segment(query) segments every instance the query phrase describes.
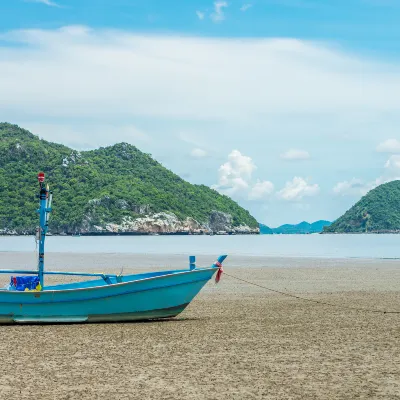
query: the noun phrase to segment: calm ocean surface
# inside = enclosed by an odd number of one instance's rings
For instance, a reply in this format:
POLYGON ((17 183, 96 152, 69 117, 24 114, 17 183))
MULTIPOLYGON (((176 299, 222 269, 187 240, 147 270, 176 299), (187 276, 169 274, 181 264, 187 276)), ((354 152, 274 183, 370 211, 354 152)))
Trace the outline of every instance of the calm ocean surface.
MULTIPOLYGON (((234 255, 266 256, 304 257, 361 258, 400 258, 400 235, 316 235, 283 235, 191 236, 114 236, 92 237, 48 237, 46 243, 46 252, 108 253, 172 254, 215 255, 224 253, 234 255)), ((34 237, 0 237, 0 252, 27 252, 35 250, 34 237)))

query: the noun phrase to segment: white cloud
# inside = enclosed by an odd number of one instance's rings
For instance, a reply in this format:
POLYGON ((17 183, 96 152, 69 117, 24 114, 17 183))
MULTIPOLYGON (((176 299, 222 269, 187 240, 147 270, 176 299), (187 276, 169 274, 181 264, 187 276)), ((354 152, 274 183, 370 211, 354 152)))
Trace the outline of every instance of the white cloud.
POLYGON ((229 154, 227 162, 220 166, 219 171, 219 179, 218 184, 213 186, 213 188, 228 195, 236 194, 239 192, 247 191, 249 187, 249 182, 256 167, 251 157, 242 155, 239 150, 234 150, 229 154))
POLYGON ((259 200, 267 197, 272 194, 274 190, 274 186, 272 182, 268 181, 261 181, 259 179, 251 189, 249 193, 248 198, 250 200, 259 200))
POLYGON ((374 181, 369 183, 370 189, 372 189, 379 185, 395 180, 400 180, 400 155, 391 155, 385 164, 383 172, 381 176, 374 181))
POLYGON ((272 182, 258 180, 254 183, 252 176, 257 167, 253 162, 252 158, 241 154, 241 152, 237 150, 233 150, 228 156, 228 161, 219 167, 219 175, 218 184, 211 187, 216 190, 217 190, 221 193, 238 198, 252 200, 259 200, 267 198, 274 190, 274 186, 272 182))
POLYGON ((349 181, 338 182, 333 189, 334 193, 338 195, 345 196, 356 196, 365 195, 371 188, 370 184, 368 184, 360 179, 354 178, 349 181))
POLYGON ((31 2, 45 4, 45 5, 53 7, 61 7, 60 5, 52 1, 48 0, 26 0, 24 1, 31 2))
POLYGON ((203 158, 207 156, 207 152, 205 150, 198 148, 196 148, 192 150, 190 154, 191 154, 192 157, 199 158, 203 158))
POLYGON ((400 67, 371 62, 323 45, 305 41, 285 39, 224 39, 136 34, 119 31, 89 29, 85 27, 65 27, 57 30, 19 30, 0 35, 0 81, 0 119, 18 114, 27 118, 104 118, 120 120, 137 116, 215 121, 259 120, 269 115, 345 113, 400 112, 400 67))
POLYGON ((396 174, 400 172, 400 155, 391 155, 385 164, 385 168, 391 172, 389 173, 396 173, 396 174))
POLYGON ((228 7, 228 3, 225 1, 215 1, 214 4, 214 11, 210 16, 213 22, 220 22, 224 20, 225 18, 225 16, 223 8, 227 8, 228 7))
POLYGON ((314 196, 319 193, 320 189, 318 184, 309 184, 308 181, 301 177, 294 177, 292 181, 287 182, 285 186, 282 190, 278 192, 278 197, 288 201, 296 201, 300 200, 304 197, 314 196))
POLYGON ((196 11, 196 14, 199 19, 202 20, 205 18, 205 13, 200 11, 196 11))
POLYGON ((396 139, 389 139, 385 141, 380 143, 377 147, 377 152, 388 153, 400 153, 400 141, 396 139))
POLYGON ((296 160, 305 160, 310 159, 310 153, 304 150, 295 149, 291 149, 285 152, 286 153, 281 154, 281 158, 285 160, 291 160, 289 161, 296 160))
POLYGON ((337 183, 333 189, 334 193, 344 196, 363 196, 373 189, 382 184, 390 182, 396 180, 400 180, 400 155, 391 155, 385 164, 383 172, 381 176, 374 180, 368 182, 364 180, 355 178, 349 181, 345 181, 337 183))
POLYGON ((366 181, 361 179, 353 178, 352 180, 340 182, 335 185, 333 189, 334 193, 338 195, 345 196, 350 196, 357 197, 364 196, 370 191, 380 185, 391 181, 400 179, 400 173, 399 177, 393 176, 389 174, 385 174, 372 181, 366 181))
POLYGON ((244 4, 243 4, 240 9, 240 10, 244 12, 248 10, 248 9, 252 7, 252 4, 248 3, 244 4))

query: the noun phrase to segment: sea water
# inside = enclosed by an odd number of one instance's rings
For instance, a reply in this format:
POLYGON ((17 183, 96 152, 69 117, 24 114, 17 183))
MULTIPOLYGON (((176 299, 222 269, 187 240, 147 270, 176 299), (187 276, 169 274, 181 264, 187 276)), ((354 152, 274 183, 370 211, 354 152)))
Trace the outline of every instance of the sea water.
MULTIPOLYGON (((377 235, 369 234, 347 235, 325 235, 314 234, 310 235, 245 235, 223 236, 93 236, 70 237, 52 236, 46 239, 46 252, 86 253, 124 253, 147 254, 178 254, 211 255, 222 254, 254 256, 338 258, 400 258, 400 235, 377 235)), ((35 241, 33 236, 1 236, 0 241, 0 252, 27 252, 35 250, 35 241)))

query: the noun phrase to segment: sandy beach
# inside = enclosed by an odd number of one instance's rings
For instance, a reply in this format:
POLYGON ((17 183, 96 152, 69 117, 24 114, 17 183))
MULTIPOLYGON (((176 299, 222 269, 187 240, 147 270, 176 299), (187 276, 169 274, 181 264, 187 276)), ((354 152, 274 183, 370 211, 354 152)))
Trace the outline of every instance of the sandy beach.
MULTIPOLYGON (((307 302, 283 296, 223 275, 219 286, 211 282, 178 318, 158 322, 107 324, 26 326, 0 326, 1 343, 0 392, 1 399, 260 399, 400 399, 400 314, 382 314, 356 311, 307 302)), ((227 259, 225 271, 229 274, 272 288, 346 307, 400 311, 400 261, 385 260, 232 257, 227 259)), ((50 269, 92 270, 129 273, 133 271, 186 266, 187 256, 153 256, 121 254, 78 254, 48 253, 46 261, 50 269)), ((0 262, 3 267, 30 267, 35 264, 35 253, 0 253, 0 262)), ((215 260, 209 257, 200 258, 197 264, 206 265, 215 260)))

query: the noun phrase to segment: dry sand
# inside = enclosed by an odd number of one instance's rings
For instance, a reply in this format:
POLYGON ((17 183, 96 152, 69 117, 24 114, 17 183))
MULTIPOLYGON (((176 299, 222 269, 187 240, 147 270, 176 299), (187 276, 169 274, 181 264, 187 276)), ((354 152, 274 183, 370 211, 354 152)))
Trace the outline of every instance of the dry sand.
MULTIPOLYGON (((179 318, 160 322, 109 324, 28 326, 0 326, 1 347, 0 386, 0 399, 287 399, 400 399, 400 314, 377 314, 351 311, 297 300, 263 290, 225 276, 217 287, 211 281, 179 318)), ((226 271, 230 274, 273 288, 340 305, 400 311, 400 262, 387 260, 331 260, 234 257, 226 261, 226 271)), ((115 272, 123 266, 125 272, 163 265, 179 267, 188 263, 185 256, 144 256, 120 254, 74 255, 48 253, 47 262, 54 269, 94 269, 105 271, 108 265, 116 265, 115 272)), ((3 267, 28 267, 35 255, 26 253, 0 253, 0 262, 3 267)), ((207 263, 213 261, 207 257, 198 261, 207 263)))

